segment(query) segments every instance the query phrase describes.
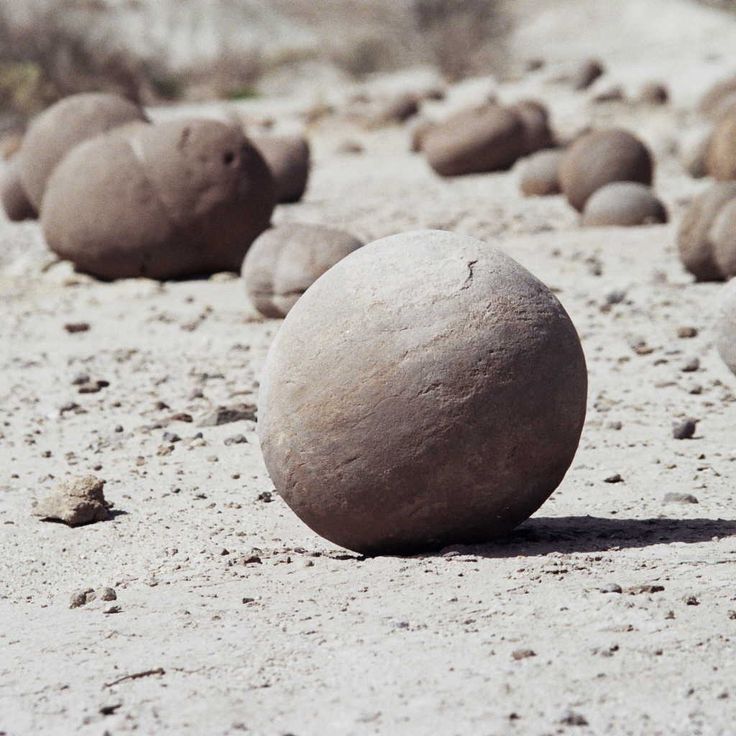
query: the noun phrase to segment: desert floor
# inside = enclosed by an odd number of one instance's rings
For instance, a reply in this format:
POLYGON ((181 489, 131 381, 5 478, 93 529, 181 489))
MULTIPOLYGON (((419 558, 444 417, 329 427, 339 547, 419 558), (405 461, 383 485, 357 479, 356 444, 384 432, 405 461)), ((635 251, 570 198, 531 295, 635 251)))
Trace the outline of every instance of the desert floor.
MULTIPOLYGON (((275 218, 342 225, 368 240, 403 230, 429 226, 471 234, 502 248, 554 288, 580 332, 590 373, 588 417, 577 457, 562 484, 541 510, 505 541, 408 558, 364 558, 332 546, 304 527, 274 492, 260 457, 254 422, 198 426, 213 406, 256 401, 260 366, 280 322, 263 320, 250 308, 236 275, 164 284, 143 280, 102 283, 78 274, 45 250, 37 224, 0 224, 0 465, 0 733, 9 734, 481 734, 732 734, 736 712, 736 448, 732 437, 736 381, 714 352, 712 324, 721 284, 695 284, 679 264, 674 243, 677 222, 690 198, 707 184, 688 178, 675 155, 676 143, 699 122, 691 110, 698 93, 731 69, 726 54, 735 32, 712 10, 683 15, 688 30, 709 37, 722 56, 704 46, 667 57, 665 44, 648 49, 652 63, 614 49, 604 58, 630 94, 645 80, 672 72, 673 105, 661 108, 622 102, 593 105, 589 97, 549 81, 549 68, 501 86, 486 78, 463 83, 427 109, 432 116, 495 89, 506 102, 531 94, 549 103, 554 122, 565 133, 587 124, 621 124, 640 133, 658 157, 657 189, 671 211, 670 225, 625 229, 582 229, 562 197, 528 200, 518 194, 518 171, 442 181, 409 149, 407 128, 366 129, 338 114, 311 128, 315 167, 305 201, 278 210, 275 218), (66 476, 91 472, 103 478, 117 514, 109 521, 75 529, 32 517, 32 505, 66 476), (69 608, 74 591, 113 586, 118 600, 69 608), (695 439, 674 440, 671 425, 686 416, 699 419, 695 439), (79 394, 74 381, 81 374, 110 382, 99 393, 79 394), (345 140, 361 142, 363 154, 340 152, 345 140), (665 501, 666 494, 691 494, 698 503, 665 501), (65 324, 89 322, 90 330, 69 335, 65 324), (695 337, 677 336, 686 326, 698 330, 695 337), (171 418, 185 411, 193 422, 171 418)), ((261 100, 231 108, 247 115, 271 114, 287 128, 312 101, 261 100)), ((406 85, 410 74, 379 82, 406 85)))

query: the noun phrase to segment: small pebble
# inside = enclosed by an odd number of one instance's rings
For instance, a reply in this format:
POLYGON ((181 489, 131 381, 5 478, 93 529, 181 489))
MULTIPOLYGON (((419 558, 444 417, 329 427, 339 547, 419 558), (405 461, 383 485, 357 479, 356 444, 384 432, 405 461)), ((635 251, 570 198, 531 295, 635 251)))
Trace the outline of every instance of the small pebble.
POLYGON ((675 492, 669 492, 664 495, 663 502, 664 503, 698 504, 699 502, 697 497, 691 494, 675 492))
POLYGON ((604 479, 604 482, 612 484, 619 483, 623 482, 623 477, 618 473, 609 476, 604 479))
POLYGON ((607 594, 612 593, 616 594, 620 594, 624 591, 621 586, 615 583, 609 583, 604 585, 600 588, 600 592, 607 594))
POLYGON ((686 439, 690 439, 695 435, 697 420, 690 418, 684 420, 675 424, 672 430, 673 438, 680 440, 686 439))

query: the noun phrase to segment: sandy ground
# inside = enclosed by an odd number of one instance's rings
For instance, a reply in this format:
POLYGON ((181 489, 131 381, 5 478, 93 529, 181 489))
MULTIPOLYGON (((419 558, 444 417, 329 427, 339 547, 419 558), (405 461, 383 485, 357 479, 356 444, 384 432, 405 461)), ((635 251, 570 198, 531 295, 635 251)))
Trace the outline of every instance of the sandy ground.
MULTIPOLYGON (((720 285, 694 285, 677 260, 673 234, 686 201, 704 186, 683 174, 671 147, 697 121, 687 110, 692 94, 729 70, 727 58, 691 48, 690 72, 672 77, 675 106, 661 110, 624 104, 597 106, 548 81, 544 71, 499 89, 508 100, 533 92, 549 102, 559 128, 616 122, 641 132, 659 156, 657 187, 675 222, 650 228, 582 230, 561 197, 527 201, 518 196, 517 172, 441 181, 407 147, 407 130, 396 128, 368 132, 343 122, 326 122, 312 131, 316 165, 306 201, 279 209, 275 218, 341 224, 367 239, 422 226, 470 233, 501 247, 554 288, 580 331, 590 371, 589 412, 578 455, 564 482, 540 511, 505 541, 415 557, 365 559, 331 546, 304 527, 274 492, 261 461, 253 422, 199 426, 213 406, 256 401, 259 370, 279 322, 258 319, 235 276, 166 284, 140 280, 103 284, 79 275, 45 251, 36 225, 0 224, 0 402, 0 734, 8 734, 470 734, 733 734, 736 711, 736 532, 733 425, 735 381, 713 349, 712 321, 720 285), (33 518, 31 505, 69 475, 88 472, 107 479, 106 494, 116 507, 113 521, 73 529, 33 518), (69 608, 75 590, 113 586, 118 600, 69 608), (671 423, 688 416, 700 419, 694 440, 673 440, 671 423), (74 381, 81 373, 110 383, 98 393, 80 395, 74 381), (339 154, 340 142, 361 140, 363 155, 339 154), (698 503, 665 502, 669 493, 692 494, 698 503), (90 330, 68 335, 64 324, 89 322, 90 330), (696 337, 677 337, 682 327, 696 327, 696 337)), ((733 47, 735 28, 722 16, 674 2, 691 33, 710 31, 713 48, 733 47)), ((429 112, 434 115, 497 86, 486 78, 465 83, 429 112)), ((613 70, 634 86, 653 75, 641 58, 628 63, 618 55, 613 70)), ((292 104, 262 99, 245 112, 271 111, 293 124, 292 104)), ((652 48, 652 68, 663 69, 662 51, 652 48)))

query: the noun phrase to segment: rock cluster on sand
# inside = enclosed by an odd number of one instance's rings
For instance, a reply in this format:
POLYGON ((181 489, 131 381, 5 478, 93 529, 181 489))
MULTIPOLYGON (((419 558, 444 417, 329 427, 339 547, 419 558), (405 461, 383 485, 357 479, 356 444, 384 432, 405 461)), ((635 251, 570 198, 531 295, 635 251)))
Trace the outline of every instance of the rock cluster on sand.
POLYGON ((664 223, 668 221, 667 210, 649 186, 634 182, 613 182, 598 189, 587 201, 583 210, 581 221, 584 226, 634 226, 664 223))
POLYGON ((261 384, 259 434, 266 464, 277 491, 304 522, 333 542, 364 553, 408 552, 451 544, 478 542, 508 531, 536 510, 561 481, 575 454, 585 415, 588 377, 579 338, 565 310, 545 286, 503 252, 472 238, 441 231, 416 231, 381 239, 347 256, 316 282, 291 310, 270 349, 261 384))
POLYGON ((269 229, 256 240, 246 256, 243 264, 242 275, 248 297, 256 309, 266 317, 283 318, 312 283, 336 263, 363 245, 358 239, 343 231, 318 225, 289 223, 269 229))
POLYGON ((557 149, 551 149, 538 152, 523 160, 520 175, 520 189, 525 196, 544 196, 560 194, 559 168, 565 151, 557 149))
POLYGON ((46 520, 60 521, 70 526, 77 526, 106 520, 110 518, 110 506, 105 499, 103 490, 105 481, 92 475, 74 477, 64 481, 47 497, 38 502, 33 510, 33 514, 46 520))
POLYGON ((31 203, 21 183, 17 157, 16 156, 4 165, 0 178, 0 200, 7 217, 10 221, 17 222, 37 218, 37 211, 31 203))
POLYGON ((306 190, 310 169, 310 149, 307 140, 301 136, 249 136, 251 141, 266 161, 275 181, 277 203, 292 203, 301 200, 306 190))
POLYGON ((123 125, 137 121, 146 121, 146 116, 139 106, 117 95, 102 93, 85 93, 68 97, 51 106, 33 120, 25 136, 19 155, 19 168, 22 185, 35 209, 40 212, 47 183, 56 167, 73 148, 84 141, 123 125))
POLYGON ((227 270, 238 270, 249 245, 268 226, 275 201, 273 178, 263 158, 237 127, 210 120, 179 120, 154 125, 140 124, 123 127, 78 145, 60 162, 48 183, 41 214, 43 230, 49 247, 61 257, 71 260, 78 269, 104 279, 142 276, 163 279, 227 270))
POLYGON ((727 251, 728 233, 724 233, 724 224, 733 216, 727 212, 724 221, 718 221, 722 211, 736 196, 736 182, 720 182, 713 185, 694 199, 686 211, 680 223, 677 238, 678 248, 680 259, 686 269, 692 273, 698 281, 722 280, 725 276, 717 258, 714 243, 714 234, 718 236, 720 257, 724 262, 732 260, 727 251))
POLYGON ((627 131, 615 128, 587 133, 576 140, 567 151, 560 165, 560 180, 562 190, 571 205, 578 211, 582 211, 588 198, 604 185, 618 181, 632 181, 648 185, 652 184, 654 165, 653 158, 647 147, 637 138, 627 131))

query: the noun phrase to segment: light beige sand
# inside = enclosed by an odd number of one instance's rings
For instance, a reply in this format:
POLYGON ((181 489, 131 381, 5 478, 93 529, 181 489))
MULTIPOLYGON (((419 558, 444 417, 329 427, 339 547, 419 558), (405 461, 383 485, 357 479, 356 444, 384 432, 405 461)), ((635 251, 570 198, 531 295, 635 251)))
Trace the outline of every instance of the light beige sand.
MULTIPOLYGON (((646 228, 582 230, 562 199, 522 200, 515 172, 441 182, 409 148, 406 129, 366 131, 330 120, 314 130, 315 170, 305 203, 278 209, 277 218, 341 225, 368 239, 411 228, 436 227, 476 235, 502 247, 556 290, 581 334, 590 372, 589 413, 579 452, 562 486, 535 516, 505 542, 411 558, 362 559, 325 543, 297 520, 273 491, 261 461, 252 421, 200 428, 199 421, 213 406, 256 401, 258 374, 278 321, 261 321, 247 305, 242 286, 235 278, 160 284, 142 280, 105 284, 77 275, 44 251, 36 225, 0 225, 0 400, 3 408, 0 447, 0 734, 554 734, 732 734, 736 712, 736 548, 734 404, 736 382, 713 350, 712 322, 720 285, 694 285, 677 262, 673 224, 646 228), (69 475, 89 472, 102 476, 118 515, 111 521, 74 529, 33 518, 31 504, 69 475), (113 586, 118 600, 69 609, 75 590, 113 586), (671 423, 689 415, 700 420, 694 440, 673 440, 671 423), (73 380, 82 373, 111 383, 97 394, 79 394, 73 380), (365 155, 334 152, 346 138, 363 142, 365 155), (693 494, 699 503, 663 503, 667 493, 693 494), (89 322, 89 331, 68 335, 65 323, 89 322), (679 327, 697 327, 696 338, 678 338, 679 327), (194 422, 168 421, 176 412, 189 412, 194 422), (177 433, 182 441, 166 442, 164 432, 177 433), (247 443, 224 443, 240 433, 247 443), (613 583, 624 593, 600 592, 613 583), (697 356, 698 370, 682 371, 697 356)), ((659 154, 658 190, 677 221, 687 200, 705 185, 686 178, 670 147, 694 123, 689 95, 729 70, 728 58, 695 64, 703 48, 690 50, 693 73, 672 78, 675 110, 613 105, 591 108, 561 86, 545 83, 547 71, 499 89, 508 100, 533 91, 549 102, 561 127, 614 121, 640 131, 659 154)), ((688 26, 712 29, 712 48, 733 48, 734 24, 673 0, 688 26)), ((436 115, 494 83, 489 79, 465 83, 431 112, 436 115)), ((652 76, 644 54, 630 65, 614 55, 634 87, 652 76)), ((300 106, 263 100, 245 110, 287 112, 300 106)), ((666 68, 660 49, 652 48, 651 65, 666 68)))

